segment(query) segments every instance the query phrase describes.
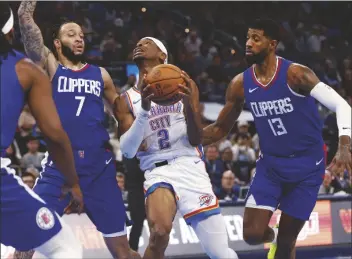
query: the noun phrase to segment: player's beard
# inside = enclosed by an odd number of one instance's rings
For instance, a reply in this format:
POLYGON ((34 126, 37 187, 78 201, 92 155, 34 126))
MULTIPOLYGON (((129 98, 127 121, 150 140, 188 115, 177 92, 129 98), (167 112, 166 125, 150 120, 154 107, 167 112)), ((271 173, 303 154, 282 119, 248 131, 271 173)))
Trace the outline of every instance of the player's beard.
POLYGON ((256 54, 253 53, 252 55, 246 55, 245 57, 246 61, 250 64, 248 65, 259 64, 263 63, 268 53, 265 49, 260 52, 256 54))
POLYGON ((63 56, 64 56, 70 61, 74 63, 83 62, 85 61, 85 57, 84 52, 81 54, 74 54, 74 52, 67 46, 62 42, 61 43, 61 49, 63 56))

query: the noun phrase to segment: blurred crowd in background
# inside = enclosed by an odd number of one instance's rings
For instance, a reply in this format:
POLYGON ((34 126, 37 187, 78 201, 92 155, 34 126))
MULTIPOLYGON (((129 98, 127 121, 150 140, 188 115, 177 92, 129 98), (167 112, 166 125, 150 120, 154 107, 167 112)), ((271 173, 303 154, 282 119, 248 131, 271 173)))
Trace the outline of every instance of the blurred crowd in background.
MULTIPOLYGON (((107 68, 111 75, 119 92, 126 91, 135 84, 138 79, 132 74, 121 73, 121 64, 131 64, 132 51, 139 39, 145 36, 153 36, 163 41, 169 52, 169 61, 189 73, 199 86, 201 102, 224 103, 227 85, 233 77, 248 67, 243 58, 248 25, 254 19, 260 17, 268 17, 275 20, 281 25, 282 39, 277 49, 278 55, 308 66, 313 69, 321 80, 332 87, 352 105, 352 2, 286 2, 277 2, 181 2, 39 2, 34 17, 41 29, 47 46, 52 46, 51 37, 54 27, 64 18, 81 23, 85 34, 87 61, 107 68)), ((252 121, 239 121, 227 139, 205 148, 205 163, 216 194, 220 200, 231 201, 243 200, 255 170, 255 163, 260 150, 259 139, 252 121)), ((7 156, 12 160, 12 165, 22 177, 25 183, 32 187, 41 170, 41 161, 46 150, 45 143, 28 108, 25 107, 19 120, 15 141, 7 150, 7 156)), ((317 103, 324 124, 323 135, 326 145, 327 164, 331 161, 337 150, 338 134, 336 115, 317 103)), ((341 194, 351 191, 351 180, 346 173, 338 178, 327 171, 324 181, 320 189, 319 194, 341 194)), ((117 177, 120 187, 124 190, 125 176, 128 172, 123 165, 114 120, 106 114, 106 126, 111 134, 111 145, 116 155, 117 177)), ((23 50, 18 28, 16 48, 23 50)), ((203 117, 204 126, 212 122, 203 117)), ((10 4, 17 10, 19 3, 10 4)))

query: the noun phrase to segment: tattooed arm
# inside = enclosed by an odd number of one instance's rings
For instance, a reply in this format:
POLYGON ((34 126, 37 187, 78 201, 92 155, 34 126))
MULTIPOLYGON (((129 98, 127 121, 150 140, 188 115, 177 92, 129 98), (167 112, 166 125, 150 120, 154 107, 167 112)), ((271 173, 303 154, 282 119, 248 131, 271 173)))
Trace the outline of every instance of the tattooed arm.
POLYGON ((55 57, 51 51, 45 46, 42 34, 38 26, 34 21, 33 16, 37 1, 28 1, 26 0, 21 2, 18 12, 20 29, 23 43, 25 48, 26 53, 30 59, 31 59, 37 64, 46 70, 51 78, 54 74, 58 65, 58 63, 55 57))
POLYGON ((230 83, 227 89, 226 96, 226 103, 224 107, 221 111, 216 121, 212 124, 208 126, 203 129, 203 139, 202 144, 205 146, 220 140, 228 134, 234 125, 239 116, 242 111, 244 102, 243 74, 241 73, 234 78, 230 83))

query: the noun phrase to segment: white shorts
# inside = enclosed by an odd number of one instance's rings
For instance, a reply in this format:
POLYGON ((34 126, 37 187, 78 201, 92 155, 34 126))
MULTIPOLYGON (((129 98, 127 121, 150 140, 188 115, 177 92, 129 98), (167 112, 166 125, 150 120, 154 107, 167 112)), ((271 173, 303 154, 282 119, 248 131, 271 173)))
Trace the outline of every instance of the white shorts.
POLYGON ((167 165, 161 166, 145 172, 145 180, 144 185, 145 197, 147 198, 152 192, 161 187, 170 189, 174 193, 177 203, 177 208, 188 224, 195 220, 198 221, 215 214, 220 214, 220 210, 218 200, 213 191, 209 176, 206 171, 204 162, 198 157, 180 157, 175 159, 170 160, 167 165))

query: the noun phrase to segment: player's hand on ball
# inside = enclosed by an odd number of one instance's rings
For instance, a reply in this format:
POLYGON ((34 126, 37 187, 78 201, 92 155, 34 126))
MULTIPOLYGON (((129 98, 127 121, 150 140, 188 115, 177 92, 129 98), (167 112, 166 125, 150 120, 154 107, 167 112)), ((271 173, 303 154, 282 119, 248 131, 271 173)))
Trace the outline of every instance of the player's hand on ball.
POLYGON ((71 200, 68 206, 64 209, 64 213, 66 214, 70 214, 74 212, 76 212, 79 214, 83 212, 84 208, 84 206, 83 195, 80 187, 79 184, 75 184, 74 186, 70 187, 66 186, 68 185, 63 186, 62 191, 61 199, 63 199, 69 192, 71 195, 71 200))
POLYGON ((199 93, 198 88, 196 84, 189 76, 185 71, 182 71, 181 73, 181 77, 184 79, 185 83, 185 85, 181 84, 178 85, 181 90, 179 93, 179 94, 183 96, 184 101, 192 102, 193 101, 198 99, 199 93))
POLYGON ((141 97, 142 99, 141 104, 143 109, 147 111, 149 111, 151 107, 151 100, 154 96, 155 95, 148 90, 151 88, 151 85, 147 83, 146 78, 146 73, 143 78, 141 89, 141 97))
POLYGON ((326 168, 330 171, 335 175, 340 176, 342 176, 345 170, 349 171, 350 178, 352 175, 352 160, 351 156, 350 147, 349 145, 340 145, 336 154, 329 166, 326 168))

